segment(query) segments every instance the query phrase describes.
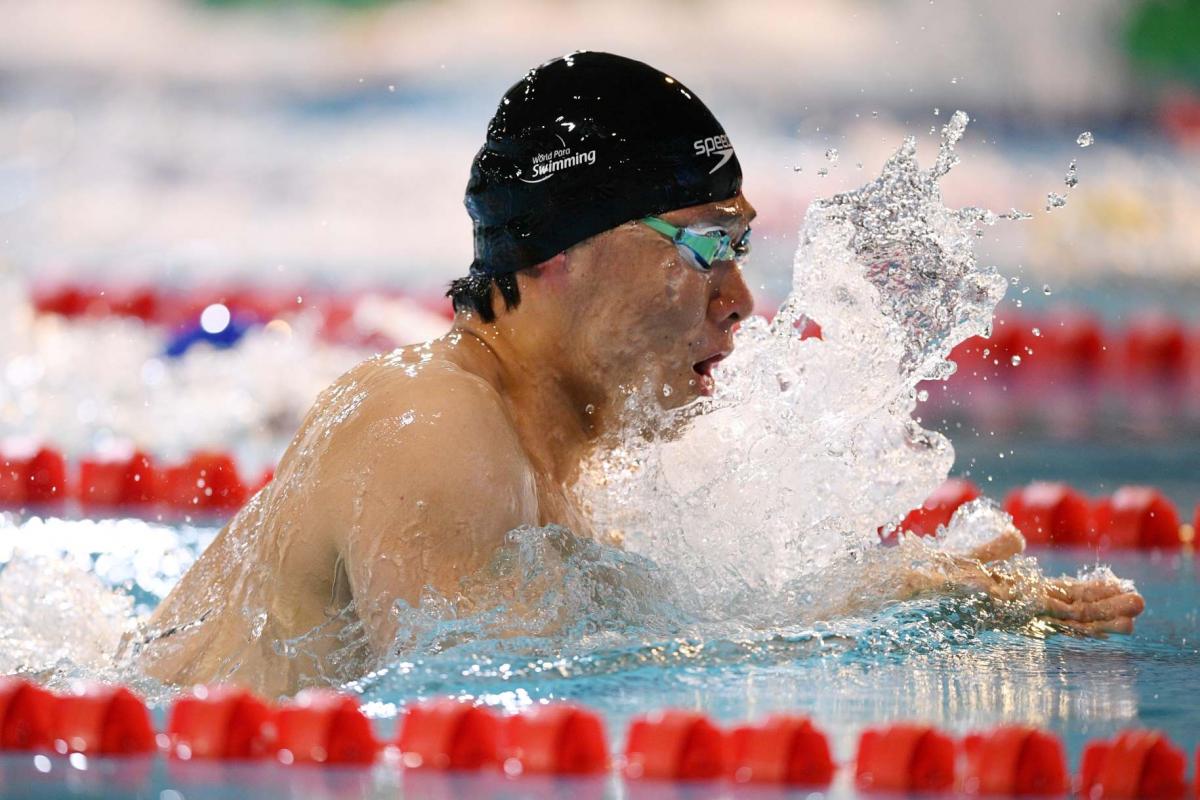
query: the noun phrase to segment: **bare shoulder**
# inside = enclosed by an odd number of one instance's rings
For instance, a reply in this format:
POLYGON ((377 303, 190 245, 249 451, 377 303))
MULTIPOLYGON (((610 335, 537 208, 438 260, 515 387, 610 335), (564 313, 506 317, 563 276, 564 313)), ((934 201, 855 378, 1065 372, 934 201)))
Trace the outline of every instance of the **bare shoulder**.
POLYGON ((359 491, 381 493, 396 505, 420 499, 426 514, 443 514, 464 504, 445 501, 468 496, 488 508, 509 509, 495 524, 515 526, 536 521, 536 494, 533 473, 502 398, 491 384, 449 360, 429 359, 416 365, 381 356, 363 363, 340 381, 353 386, 359 398, 354 409, 332 433, 324 459, 325 485, 356 485, 359 491))
POLYGON ((509 455, 524 462, 524 456, 506 407, 498 392, 488 382, 448 360, 431 360, 418 365, 390 362, 385 359, 370 359, 352 379, 364 389, 362 399, 345 432, 350 438, 367 437, 368 442, 382 447, 403 442, 406 449, 415 443, 445 439, 459 441, 467 452, 480 449, 486 454, 506 460, 509 455))

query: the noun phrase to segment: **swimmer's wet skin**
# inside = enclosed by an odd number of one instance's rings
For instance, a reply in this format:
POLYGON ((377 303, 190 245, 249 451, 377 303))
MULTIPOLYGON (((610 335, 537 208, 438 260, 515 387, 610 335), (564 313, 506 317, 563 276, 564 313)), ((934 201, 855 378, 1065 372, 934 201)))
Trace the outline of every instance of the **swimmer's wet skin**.
MULTIPOLYGON (((723 128, 691 90, 651 66, 609 54, 582 51, 533 69, 503 96, 471 171, 465 202, 474 224, 475 258, 467 275, 450 285, 457 316, 448 336, 367 359, 322 393, 281 460, 274 481, 241 510, 155 612, 144 635, 126 643, 150 675, 175 683, 235 681, 271 695, 358 677, 388 653, 397 634, 396 603, 417 606, 426 590, 454 598, 463 578, 485 568, 509 531, 524 525, 561 525, 581 536, 595 535, 572 491, 584 462, 618 425, 629 394, 647 390, 663 408, 677 408, 713 391, 712 367, 732 350, 734 326, 752 312, 752 298, 740 270, 755 212, 741 191, 741 165, 723 128)), ((1047 582, 1035 602, 1044 614, 1085 633, 1130 630, 1142 601, 1117 582, 1047 582)), ((1014 530, 966 557, 947 557, 938 569, 908 572, 897 598, 933 591, 981 591, 1006 599, 1022 589, 989 567, 1024 547, 1014 530)))

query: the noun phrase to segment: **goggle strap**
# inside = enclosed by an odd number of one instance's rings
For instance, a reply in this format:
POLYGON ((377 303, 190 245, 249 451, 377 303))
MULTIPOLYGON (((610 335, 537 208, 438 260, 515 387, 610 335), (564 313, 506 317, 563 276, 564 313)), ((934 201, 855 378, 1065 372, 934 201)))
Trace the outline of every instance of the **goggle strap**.
POLYGON ((673 241, 679 241, 679 236, 684 232, 682 228, 674 226, 667 222, 656 217, 646 217, 640 220, 640 221, 657 232, 668 237, 673 241))

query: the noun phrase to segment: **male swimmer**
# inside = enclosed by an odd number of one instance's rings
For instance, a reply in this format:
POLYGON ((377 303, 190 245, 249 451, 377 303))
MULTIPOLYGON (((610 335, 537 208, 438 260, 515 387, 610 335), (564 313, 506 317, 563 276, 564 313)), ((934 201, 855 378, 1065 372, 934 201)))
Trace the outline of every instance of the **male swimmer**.
MULTIPOLYGON (((659 401, 679 406, 713 390, 713 368, 733 347, 733 328, 753 307, 741 270, 755 211, 742 193, 740 163, 722 126, 695 95, 677 80, 643 63, 605 53, 579 52, 533 69, 504 95, 472 165, 465 203, 474 224, 475 257, 468 275, 450 284, 456 314, 451 332, 442 338, 367 359, 322 393, 280 462, 275 479, 228 524, 160 606, 132 647, 148 674, 176 684, 232 680, 268 694, 293 692, 303 685, 354 678, 388 652, 397 633, 396 603, 416 606, 426 590, 453 597, 464 577, 485 567, 509 531, 524 525, 559 524, 584 537, 593 533, 570 491, 586 456, 617 423, 626 387, 667 386, 659 401)), ((1130 631, 1143 600, 1117 582, 1062 580, 1048 582, 1031 601, 1047 616, 1084 632, 1130 631)), ((987 562, 1008 558, 1024 546, 1013 530, 973 554, 928 574, 908 573, 897 594, 973 590, 1009 598, 1017 589, 987 569, 987 562)))

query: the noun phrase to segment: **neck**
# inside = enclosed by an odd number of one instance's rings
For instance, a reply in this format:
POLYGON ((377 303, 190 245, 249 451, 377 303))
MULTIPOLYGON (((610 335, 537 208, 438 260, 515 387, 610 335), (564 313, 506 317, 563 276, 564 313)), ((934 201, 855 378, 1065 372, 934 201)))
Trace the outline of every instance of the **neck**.
POLYGON ((464 344, 471 345, 472 360, 482 377, 493 385, 508 407, 518 438, 536 470, 564 487, 575 482, 581 465, 600 434, 598 400, 587 398, 559 362, 559 340, 522 327, 503 313, 494 323, 485 323, 466 315, 457 316, 451 332, 461 334, 464 344))

